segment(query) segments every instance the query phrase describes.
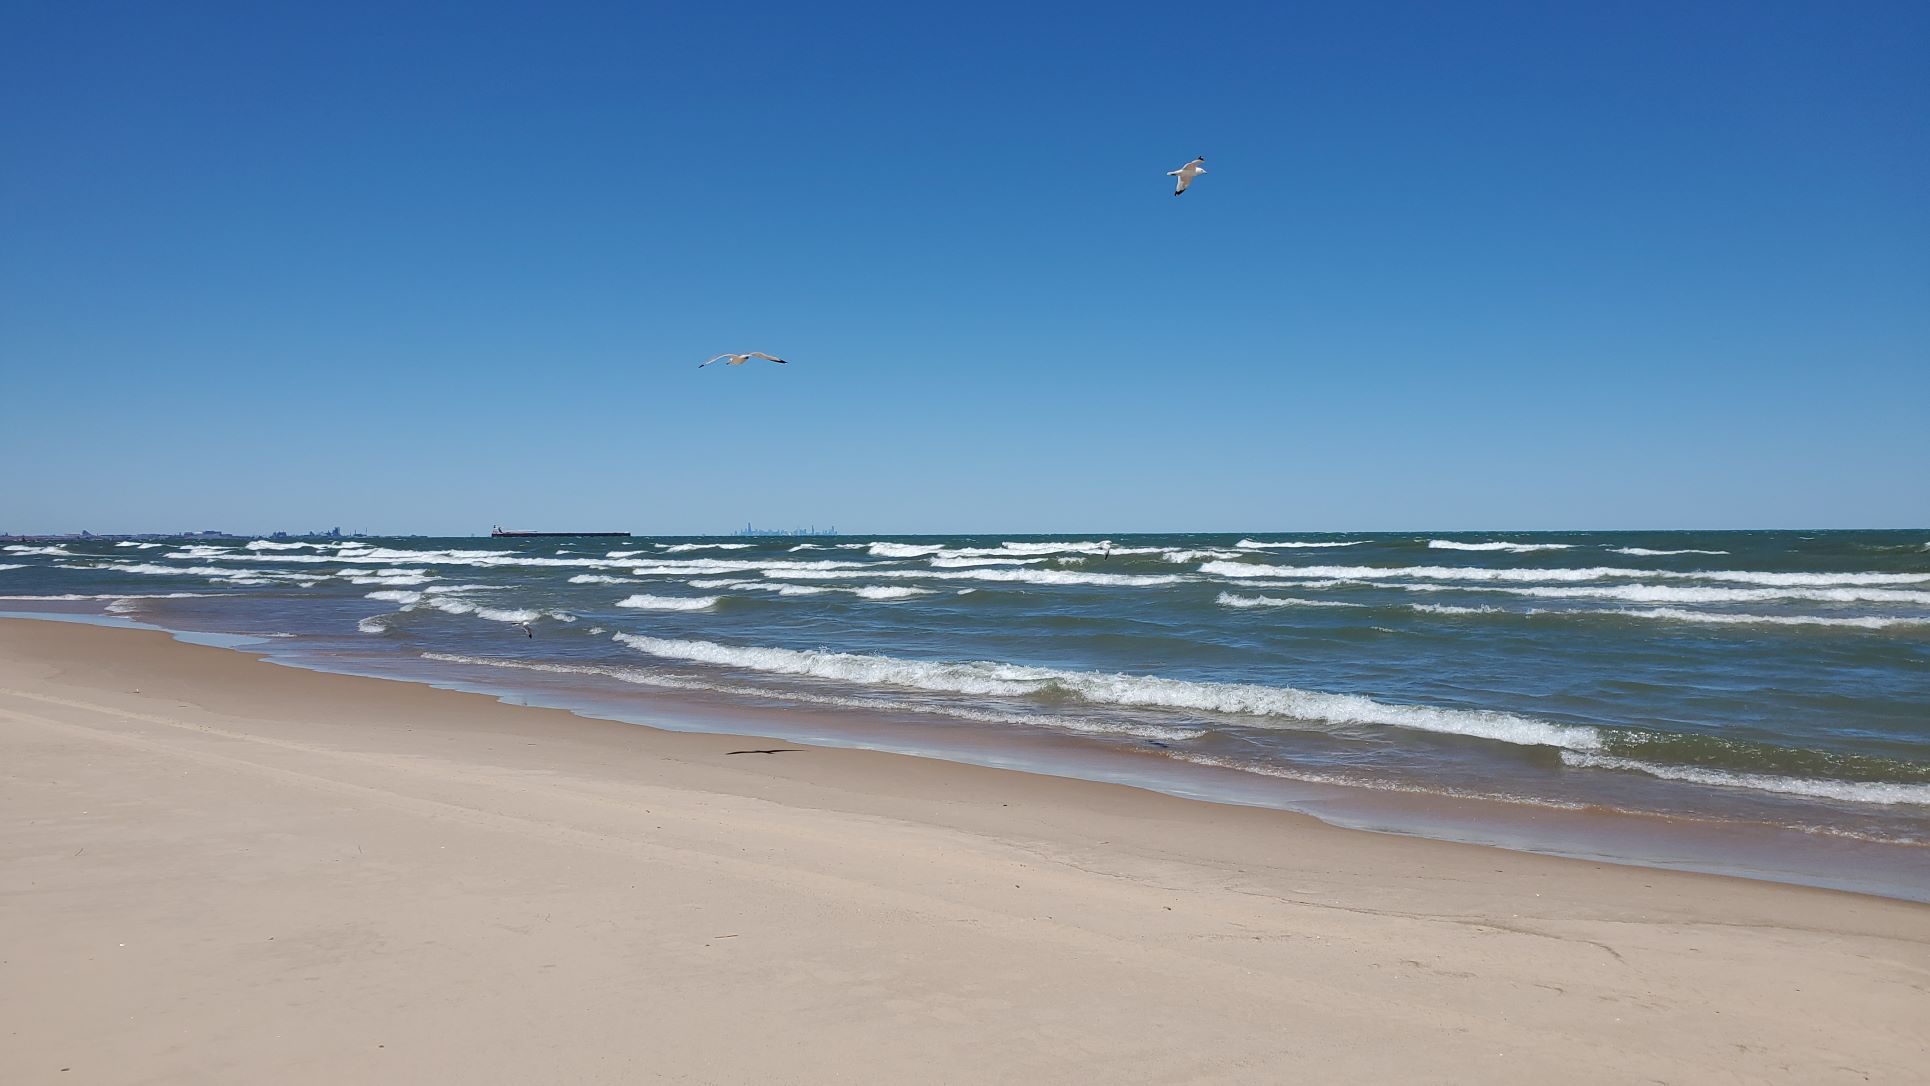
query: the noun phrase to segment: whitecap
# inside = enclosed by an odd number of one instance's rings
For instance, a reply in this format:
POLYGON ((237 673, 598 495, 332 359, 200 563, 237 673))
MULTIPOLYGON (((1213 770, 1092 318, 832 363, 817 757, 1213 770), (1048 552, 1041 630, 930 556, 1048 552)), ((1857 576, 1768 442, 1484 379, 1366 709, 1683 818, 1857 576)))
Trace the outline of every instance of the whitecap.
POLYGON ((907 599, 925 595, 934 594, 934 590, 901 586, 862 586, 849 590, 861 598, 879 601, 890 601, 907 599))
POLYGON ((406 605, 416 603, 423 598, 423 593, 401 590, 389 589, 376 591, 365 594, 365 598, 400 603, 406 605))
POLYGON ((578 574, 568 578, 568 583, 577 584, 617 584, 638 583, 637 579, 599 574, 578 574))
POLYGON ((706 610, 716 606, 721 597, 715 596, 693 597, 667 597, 644 594, 637 594, 616 602, 615 606, 627 608, 666 611, 687 611, 706 610))
POLYGON ((1365 540, 1343 541, 1264 541, 1242 538, 1235 546, 1242 549, 1310 549, 1346 547, 1360 545, 1369 541, 1365 540))
POLYGON ((1916 584, 1930 582, 1930 573, 1781 573, 1731 570, 1699 571, 1644 570, 1612 567, 1530 569, 1518 568, 1415 566, 1378 567, 1364 566, 1312 566, 1302 567, 1243 562, 1210 562, 1200 565, 1201 573, 1236 578, 1269 577, 1298 577, 1379 580, 1391 578, 1412 579, 1535 582, 1572 582, 1617 579, 1646 579, 1703 580, 1771 586, 1810 586, 1916 584))
POLYGON ((1636 556, 1668 556, 1689 554, 1719 556, 1731 553, 1721 550, 1682 549, 1676 550, 1663 550, 1634 547, 1609 548, 1612 553, 1636 556))
POLYGON ((928 560, 932 568, 961 568, 999 566, 1023 566, 1043 564, 1052 560, 1044 557, 957 556, 953 557, 935 556, 928 560))
POLYGON ((1245 609, 1252 608, 1302 607, 1319 608, 1357 608, 1366 606, 1362 604, 1337 601, 1326 601, 1287 597, 1243 596, 1222 592, 1215 601, 1222 606, 1245 609))
POLYGON ((1504 551, 1510 553, 1524 553, 1550 550, 1571 549, 1574 544, 1525 544, 1499 541, 1476 543, 1467 543, 1449 540, 1433 539, 1428 542, 1429 549, 1438 549, 1468 551, 1504 551))
POLYGON ((1108 735, 1122 735, 1177 743, 1203 737, 1203 729, 1135 724, 1062 715, 1003 713, 966 706, 934 704, 871 697, 855 698, 801 690, 783 691, 714 682, 699 678, 666 675, 635 669, 506 660, 427 652, 423 658, 473 665, 609 677, 627 683, 683 690, 697 690, 738 696, 886 712, 908 712, 985 722, 1108 735))
POLYGON ((1930 626, 1930 617, 1868 616, 1769 615, 1691 611, 1672 608, 1616 609, 1604 613, 1633 617, 1710 624, 1818 626, 1872 629, 1883 629, 1898 626, 1930 626))
POLYGON ((1504 613, 1505 609, 1491 606, 1468 607, 1449 605, 1425 604, 1415 604, 1410 607, 1415 612, 1451 615, 1463 615, 1504 613))
MULTIPOLYGON (((1099 585, 1123 587, 1146 587, 1179 583, 1189 578, 1176 575, 1145 575, 1092 573, 1062 570, 986 568, 950 570, 896 570, 868 569, 863 575, 869 577, 968 580, 1046 585, 1099 585)), ((836 579, 851 576, 851 572, 798 570, 789 572, 769 571, 765 576, 801 579, 836 579)))
POLYGON ((527 623, 546 617, 562 621, 575 621, 574 616, 561 612, 488 607, 468 600, 443 596, 426 596, 410 609, 427 607, 450 614, 472 616, 503 623, 527 623))
POLYGON ((1316 692, 1287 687, 1189 681, 1152 676, 1059 670, 996 662, 919 660, 848 653, 730 645, 618 633, 614 639, 648 655, 759 672, 973 695, 1007 697, 1059 696, 1094 704, 1288 718, 1339 725, 1370 724, 1477 737, 1524 745, 1548 745, 1580 750, 1599 749, 1602 739, 1594 727, 1560 724, 1498 712, 1382 703, 1364 696, 1316 692))
POLYGON ((1871 782, 1800 778, 1777 775, 1734 772, 1694 766, 1656 764, 1634 759, 1566 750, 1561 752, 1563 763, 1571 767, 1608 769, 1638 772, 1659 778, 1719 787, 1741 788, 1855 803, 1884 805, 1905 804, 1930 805, 1930 784, 1891 782, 1871 782))

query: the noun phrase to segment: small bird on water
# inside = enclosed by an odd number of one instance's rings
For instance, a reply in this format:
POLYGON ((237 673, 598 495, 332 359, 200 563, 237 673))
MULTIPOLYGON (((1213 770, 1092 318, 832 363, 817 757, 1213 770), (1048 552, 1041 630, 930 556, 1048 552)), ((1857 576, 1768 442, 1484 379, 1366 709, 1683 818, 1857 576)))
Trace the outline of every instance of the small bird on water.
POLYGON ((1167 176, 1172 176, 1177 179, 1174 195, 1178 196, 1184 193, 1196 177, 1207 172, 1203 165, 1204 159, 1202 155, 1176 170, 1167 172, 1167 176))
POLYGON ((699 365, 699 369, 719 361, 725 361, 727 365, 735 366, 742 365, 752 358, 764 359, 779 364, 788 364, 786 360, 772 356, 762 352, 750 352, 741 354, 727 353, 718 355, 699 365))

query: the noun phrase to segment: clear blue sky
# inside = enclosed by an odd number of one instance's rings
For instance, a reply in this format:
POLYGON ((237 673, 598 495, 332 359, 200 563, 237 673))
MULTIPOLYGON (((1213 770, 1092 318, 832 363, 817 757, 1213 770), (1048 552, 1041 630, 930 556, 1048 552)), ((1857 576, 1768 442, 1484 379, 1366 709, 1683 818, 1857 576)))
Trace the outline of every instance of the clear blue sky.
POLYGON ((0 531, 309 528, 469 533, 502 524, 674 533, 814 522, 853 531, 1291 530, 1926 525, 1930 506, 1930 6, 1867 4, 885 4, 265 5, 13 3, 0 13, 0 531), (793 365, 695 368, 725 350, 770 350, 793 365), (1200 153, 1212 171, 1177 200, 1164 173, 1200 153))

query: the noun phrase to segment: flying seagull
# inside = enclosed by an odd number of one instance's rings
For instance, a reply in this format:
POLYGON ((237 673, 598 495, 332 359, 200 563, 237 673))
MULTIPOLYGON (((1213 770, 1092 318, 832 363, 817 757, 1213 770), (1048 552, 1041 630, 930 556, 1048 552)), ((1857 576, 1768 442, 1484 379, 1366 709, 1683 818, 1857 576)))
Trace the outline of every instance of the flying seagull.
POLYGON ((1174 195, 1178 196, 1184 193, 1196 177, 1207 172, 1203 165, 1205 159, 1201 156, 1174 171, 1169 171, 1167 176, 1172 176, 1177 178, 1174 195))
POLYGON ((527 623, 517 623, 514 628, 525 633, 526 637, 533 638, 533 631, 527 623))
POLYGON ((779 364, 787 364, 786 360, 772 356, 762 352, 751 352, 740 354, 727 353, 718 355, 701 364, 699 369, 719 361, 725 361, 727 365, 737 366, 742 365, 752 358, 760 358, 779 364))

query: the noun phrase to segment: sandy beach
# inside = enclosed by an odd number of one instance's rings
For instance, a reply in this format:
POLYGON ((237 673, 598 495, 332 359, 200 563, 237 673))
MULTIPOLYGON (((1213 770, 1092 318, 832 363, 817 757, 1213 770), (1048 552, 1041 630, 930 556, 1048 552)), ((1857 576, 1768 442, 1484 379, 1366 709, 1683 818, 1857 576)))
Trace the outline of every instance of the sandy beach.
POLYGON ((1332 828, 1296 814, 1194 802, 1125 788, 862 751, 659 731, 408 684, 306 672, 151 632, 0 620, 0 1077, 9 1082, 852 1081, 1907 1082, 1930 1064, 1930 907, 1839 892, 1577 861, 1332 828))

